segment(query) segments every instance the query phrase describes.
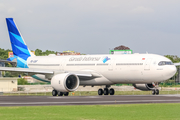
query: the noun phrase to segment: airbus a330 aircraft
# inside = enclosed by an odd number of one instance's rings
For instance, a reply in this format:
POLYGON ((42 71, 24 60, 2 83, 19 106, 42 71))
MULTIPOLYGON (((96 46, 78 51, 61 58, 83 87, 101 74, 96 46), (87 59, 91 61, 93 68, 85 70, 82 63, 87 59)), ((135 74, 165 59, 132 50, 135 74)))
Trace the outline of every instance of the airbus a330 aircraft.
POLYGON ((6 18, 7 25, 14 57, 8 58, 8 61, 17 61, 17 68, 9 67, 0 67, 0 71, 24 72, 39 80, 51 82, 51 84, 54 89, 52 92, 52 96, 68 96, 69 92, 76 91, 79 85, 86 86, 97 86, 102 85, 106 86, 103 90, 101 87, 98 91, 98 95, 114 95, 115 92, 113 88, 109 87, 114 84, 126 83, 130 83, 134 85, 137 89, 144 90, 152 90, 152 94, 159 94, 159 90, 154 87, 154 82, 161 82, 166 80, 172 77, 176 72, 176 68, 174 64, 166 57, 154 54, 132 54, 112 55, 108 54, 98 55, 87 55, 65 56, 58 56, 54 55, 44 56, 35 56, 29 49, 25 43, 17 27, 12 18, 6 18))

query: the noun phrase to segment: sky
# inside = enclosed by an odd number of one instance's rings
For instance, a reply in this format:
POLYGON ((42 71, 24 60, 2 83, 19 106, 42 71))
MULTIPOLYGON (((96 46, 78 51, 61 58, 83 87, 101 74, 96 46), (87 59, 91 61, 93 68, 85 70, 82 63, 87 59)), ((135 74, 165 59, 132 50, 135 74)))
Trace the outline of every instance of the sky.
POLYGON ((108 54, 109 50, 121 45, 126 46, 133 50, 134 53, 150 53, 164 55, 176 55, 180 58, 180 6, 180 0, 0 0, 0 48, 7 49, 11 49, 5 18, 13 17, 24 39, 30 50, 40 49, 44 51, 49 50, 61 52, 63 51, 70 50, 86 54, 108 54))

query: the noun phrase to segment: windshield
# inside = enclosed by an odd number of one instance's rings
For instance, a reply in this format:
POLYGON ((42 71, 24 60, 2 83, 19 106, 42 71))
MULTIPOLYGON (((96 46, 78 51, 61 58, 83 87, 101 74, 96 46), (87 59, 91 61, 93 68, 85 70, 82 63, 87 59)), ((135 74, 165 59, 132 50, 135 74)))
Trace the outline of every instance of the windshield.
POLYGON ((157 64, 161 66, 164 65, 175 65, 170 61, 161 61, 157 64))

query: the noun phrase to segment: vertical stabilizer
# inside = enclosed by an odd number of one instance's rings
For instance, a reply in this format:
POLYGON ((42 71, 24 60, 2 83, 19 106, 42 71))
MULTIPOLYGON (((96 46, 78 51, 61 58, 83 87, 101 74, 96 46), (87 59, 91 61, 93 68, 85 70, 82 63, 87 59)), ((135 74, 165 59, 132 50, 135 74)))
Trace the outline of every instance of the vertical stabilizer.
POLYGON ((17 67, 27 68, 27 58, 33 55, 30 51, 26 44, 25 44, 24 40, 17 27, 14 21, 13 22, 13 18, 6 18, 6 19, 8 30, 9 35, 11 44, 14 57, 7 59, 11 61, 15 59, 17 60, 17 67))

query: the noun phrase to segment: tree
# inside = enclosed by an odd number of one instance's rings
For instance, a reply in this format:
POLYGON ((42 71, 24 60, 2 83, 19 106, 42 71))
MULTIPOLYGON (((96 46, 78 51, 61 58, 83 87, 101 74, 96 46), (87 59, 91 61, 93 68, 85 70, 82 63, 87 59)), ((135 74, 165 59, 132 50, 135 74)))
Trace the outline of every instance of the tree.
POLYGON ((180 58, 175 55, 166 55, 164 56, 168 58, 174 63, 176 63, 180 62, 180 58))
POLYGON ((0 48, 0 59, 2 59, 6 60, 8 57, 8 52, 10 52, 12 51, 8 49, 6 50, 0 48))
POLYGON ((122 45, 121 46, 115 47, 114 50, 130 50, 130 48, 122 45))
POLYGON ((18 81, 18 85, 28 85, 28 82, 23 78, 19 78, 18 81))
POLYGON ((42 50, 38 49, 35 50, 35 55, 38 56, 48 56, 50 54, 56 54, 56 52, 54 51, 46 50, 44 53, 42 50))
POLYGON ((38 49, 35 50, 35 55, 37 56, 41 56, 42 54, 42 50, 38 49))

